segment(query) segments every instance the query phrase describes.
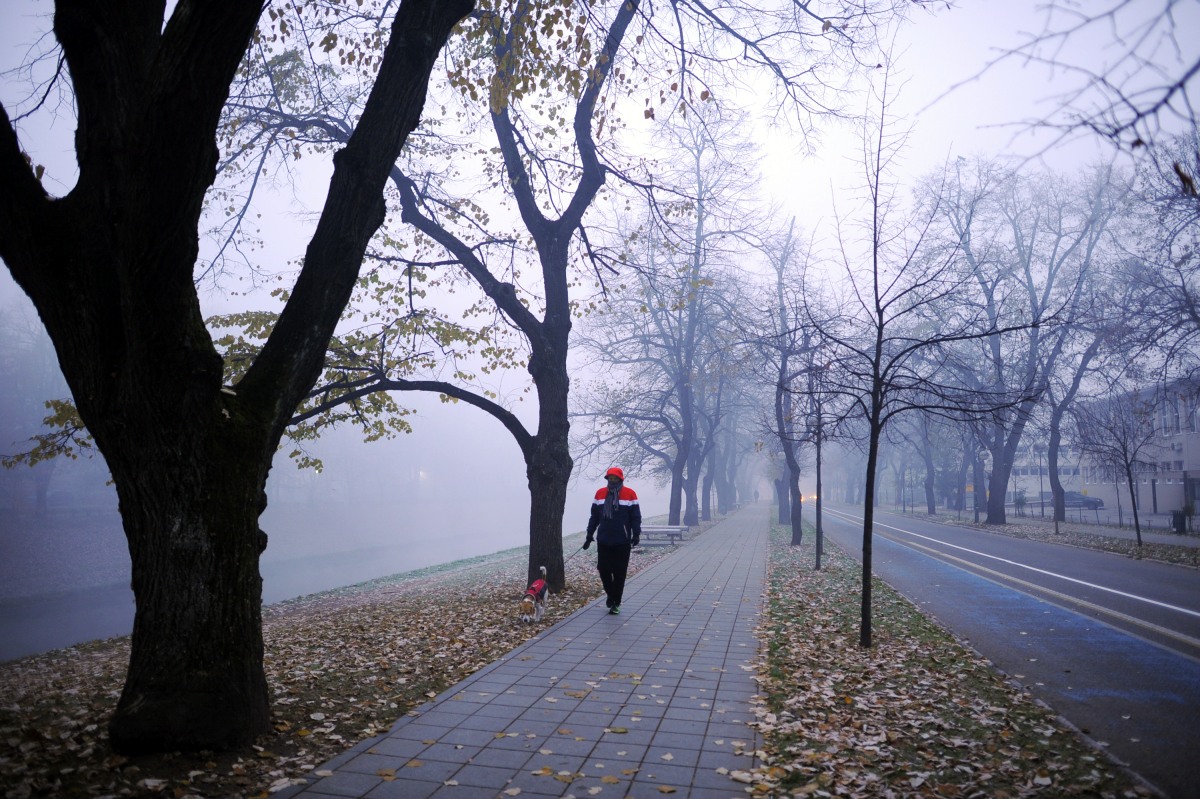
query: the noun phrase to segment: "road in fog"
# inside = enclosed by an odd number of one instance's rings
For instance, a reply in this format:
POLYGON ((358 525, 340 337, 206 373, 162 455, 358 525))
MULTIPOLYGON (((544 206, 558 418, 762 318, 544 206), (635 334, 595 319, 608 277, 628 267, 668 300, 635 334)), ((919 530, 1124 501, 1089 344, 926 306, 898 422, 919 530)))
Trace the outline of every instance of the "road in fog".
MULTIPOLYGON (((1195 796, 1197 780, 1191 759, 1200 749, 1200 728, 1194 722, 1200 710, 1200 574, 1198 570, 1061 545, 1024 540, 946 524, 939 524, 891 514, 878 514, 873 537, 873 571, 1053 709, 1170 796, 1195 796)), ((826 534, 856 558, 861 557, 862 519, 857 511, 827 511, 826 534)))

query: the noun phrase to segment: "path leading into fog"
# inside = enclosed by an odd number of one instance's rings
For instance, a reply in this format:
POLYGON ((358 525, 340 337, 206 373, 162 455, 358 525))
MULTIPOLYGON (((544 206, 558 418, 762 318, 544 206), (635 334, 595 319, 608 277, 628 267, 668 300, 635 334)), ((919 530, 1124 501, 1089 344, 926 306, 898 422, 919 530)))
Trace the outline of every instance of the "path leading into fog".
POLYGON ((694 799, 723 799, 743 793, 745 787, 717 770, 749 769, 760 740, 751 726, 758 643, 754 632, 761 610, 767 565, 768 507, 764 502, 739 511, 632 578, 626 587, 621 616, 612 616, 598 599, 398 721, 389 733, 363 742, 315 772, 310 784, 282 790, 278 797, 493 797, 515 789, 524 795, 586 796, 598 789, 621 796, 659 795, 660 787, 694 799))

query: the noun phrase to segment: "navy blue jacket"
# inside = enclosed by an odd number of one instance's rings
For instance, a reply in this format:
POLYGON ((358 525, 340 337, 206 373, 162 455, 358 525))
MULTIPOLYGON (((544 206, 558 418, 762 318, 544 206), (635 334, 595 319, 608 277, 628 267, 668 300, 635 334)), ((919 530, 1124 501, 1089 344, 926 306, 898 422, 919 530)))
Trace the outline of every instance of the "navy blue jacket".
POLYGON ((590 541, 594 535, 599 544, 607 546, 636 544, 640 538, 641 528, 641 514, 637 494, 631 489, 622 485, 618 497, 618 505, 611 518, 604 518, 603 511, 608 494, 608 486, 603 486, 597 491, 591 509, 590 517, 587 527, 587 537, 590 541))

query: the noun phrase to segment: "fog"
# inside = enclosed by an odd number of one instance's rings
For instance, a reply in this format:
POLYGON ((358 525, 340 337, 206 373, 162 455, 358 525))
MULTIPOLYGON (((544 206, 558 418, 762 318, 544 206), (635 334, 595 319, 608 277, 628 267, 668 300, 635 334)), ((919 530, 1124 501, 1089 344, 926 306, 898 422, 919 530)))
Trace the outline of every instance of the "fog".
MULTIPOLYGON (((399 398, 418 412, 410 418, 415 432, 387 441, 364 443, 359 431, 348 427, 331 432, 305 449, 323 462, 322 471, 299 470, 284 449, 277 455, 268 483, 268 506, 260 522, 270 541, 261 561, 266 604, 446 562, 528 545, 529 496, 522 457, 514 441, 491 417, 467 405, 445 403, 423 393, 399 398)), ((112 487, 100 457, 0 470, 0 660, 129 632, 133 616, 129 558, 112 487), (34 475, 49 481, 44 510, 38 510, 34 475)), ((602 467, 577 468, 564 519, 564 535, 583 530, 602 467)), ((23 314, 22 300, 6 272, 0 278, 0 328, 23 314)), ((646 515, 666 513, 665 493, 631 475, 629 484, 639 492, 646 515)), ((0 453, 11 454, 39 429, 32 423, 15 432, 11 417, 6 421, 0 453)), ((10 381, 5 408, 40 406, 46 395, 14 398, 10 381)), ((512 574, 515 587, 525 580, 523 565, 512 574)), ((6 336, 0 350, 12 357, 12 337, 6 336)))
MULTIPOLYGON (((529 500, 522 458, 514 442, 492 418, 466 405, 449 405, 423 394, 400 397, 399 403, 417 408, 413 434, 365 445, 356 429, 336 430, 310 446, 309 454, 324 460, 321 472, 297 470, 284 451, 277 457, 268 485, 268 506, 260 522, 270 541, 261 561, 266 603, 527 544, 529 500)), ((129 630, 133 614, 128 555, 112 488, 101 460, 64 461, 0 471, 0 660, 129 630), (44 509, 38 506, 33 476, 49 479, 44 509)), ((958 153, 984 152, 1039 159, 1058 168, 1075 168, 1109 151, 1090 137, 1047 151, 1056 136, 1022 122, 1044 118, 1063 98, 1046 66, 1012 58, 987 71, 984 65, 1019 40, 1018 30, 1037 30, 1036 2, 964 3, 961 13, 922 17, 900 37, 904 76, 911 81, 895 108, 914 126, 901 180, 911 181, 958 153)), ((819 238, 829 226, 839 188, 860 179, 860 139, 851 128, 834 126, 811 141, 779 130, 764 130, 763 191, 819 238)), ((308 240, 302 229, 325 193, 327 164, 305 174, 315 199, 299 202, 305 187, 285 186, 288 199, 265 211, 266 246, 255 258, 260 266, 284 264, 296 256, 295 243, 308 240)), ((13 454, 38 430, 42 400, 67 396, 60 380, 13 380, 11 368, 1 389, 0 454, 13 454)), ((50 164, 46 184, 55 193, 70 188, 72 123, 64 115, 25 135, 38 163, 50 164)), ((25 335, 37 317, 4 268, 0 273, 0 365, 17 350, 14 331, 25 335)), ((583 529, 590 498, 607 463, 578 468, 563 522, 567 534, 583 529)), ((9 8, 0 32, 11 66, 21 62, 37 19, 9 8)), ((243 288, 203 296, 205 314, 278 306, 243 288)), ((639 492, 646 516, 665 513, 667 501, 661 490, 631 474, 629 484, 639 492)), ((49 345, 31 349, 54 372, 49 345)), ((515 586, 524 580, 524 568, 513 571, 515 586)), ((658 128, 644 120, 648 137, 658 128)))

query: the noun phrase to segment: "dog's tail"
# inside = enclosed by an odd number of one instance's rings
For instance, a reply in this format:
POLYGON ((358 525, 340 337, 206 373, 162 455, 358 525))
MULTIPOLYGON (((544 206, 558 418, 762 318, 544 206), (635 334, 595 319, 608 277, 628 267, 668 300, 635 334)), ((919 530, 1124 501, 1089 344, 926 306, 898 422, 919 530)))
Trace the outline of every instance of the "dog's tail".
POLYGON ((547 577, 547 570, 545 566, 540 566, 539 568, 542 579, 546 579, 547 577))

